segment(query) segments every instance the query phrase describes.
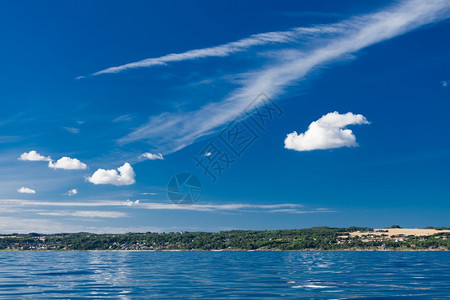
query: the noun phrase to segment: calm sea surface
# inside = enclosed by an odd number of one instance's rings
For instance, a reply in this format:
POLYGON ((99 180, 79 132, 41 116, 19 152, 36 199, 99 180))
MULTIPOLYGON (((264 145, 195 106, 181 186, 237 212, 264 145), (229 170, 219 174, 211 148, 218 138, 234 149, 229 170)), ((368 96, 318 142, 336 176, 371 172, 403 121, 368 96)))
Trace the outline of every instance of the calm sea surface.
POLYGON ((396 298, 407 299, 441 299, 450 297, 450 252, 128 252, 124 251, 108 252, 95 251, 83 252, 0 252, 0 298, 5 299, 25 298, 34 299, 112 298, 117 299, 151 298, 158 299, 196 298, 217 299, 223 298, 232 299, 277 299, 281 298, 292 299, 338 299, 353 298, 376 299, 396 298))

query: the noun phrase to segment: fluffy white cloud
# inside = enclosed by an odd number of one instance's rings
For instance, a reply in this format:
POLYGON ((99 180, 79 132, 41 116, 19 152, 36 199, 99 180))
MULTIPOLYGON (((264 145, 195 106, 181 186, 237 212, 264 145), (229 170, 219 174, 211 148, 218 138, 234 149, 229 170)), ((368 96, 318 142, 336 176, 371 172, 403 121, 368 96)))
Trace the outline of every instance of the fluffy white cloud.
POLYGON ((124 205, 129 206, 131 206, 140 204, 140 200, 137 200, 133 201, 129 199, 127 199, 125 203, 124 201, 124 205))
POLYGON ((90 177, 87 178, 88 181, 95 184, 110 184, 118 186, 130 185, 135 183, 135 173, 132 167, 129 163, 125 163, 124 165, 120 167, 116 170, 112 169, 111 170, 99 169, 90 177))
POLYGON ((18 159, 20 160, 27 161, 51 161, 51 158, 49 157, 45 157, 41 155, 34 150, 31 151, 27 152, 26 152, 22 154, 21 155, 18 159))
POLYGON ((72 189, 70 190, 65 194, 69 196, 73 196, 77 194, 78 194, 78 190, 76 189, 72 189))
POLYGON ((285 148, 300 151, 307 151, 321 149, 330 149, 344 147, 353 147, 357 146, 356 138, 351 130, 344 128, 349 125, 362 124, 370 124, 362 114, 354 114, 350 112, 345 114, 340 114, 337 112, 333 112, 325 115, 310 124, 307 131, 299 134, 295 131, 287 135, 285 142, 285 148))
POLYGON ((74 170, 78 169, 87 169, 87 165, 83 163, 79 160, 75 158, 63 157, 54 163, 50 156, 45 157, 41 155, 34 150, 31 151, 20 154, 22 155, 17 159, 25 161, 48 161, 48 168, 74 170))
POLYGON ((164 159, 162 154, 160 153, 154 154, 147 152, 139 156, 139 158, 145 158, 151 160, 162 160, 164 159))
POLYGON ((48 168, 58 169, 74 170, 79 169, 87 169, 87 165, 83 163, 79 160, 75 158, 65 157, 63 157, 57 161, 55 162, 57 163, 53 163, 53 161, 49 161, 48 168))
POLYGON ((36 194, 36 191, 32 189, 26 187, 22 187, 17 190, 19 193, 32 194, 36 194))

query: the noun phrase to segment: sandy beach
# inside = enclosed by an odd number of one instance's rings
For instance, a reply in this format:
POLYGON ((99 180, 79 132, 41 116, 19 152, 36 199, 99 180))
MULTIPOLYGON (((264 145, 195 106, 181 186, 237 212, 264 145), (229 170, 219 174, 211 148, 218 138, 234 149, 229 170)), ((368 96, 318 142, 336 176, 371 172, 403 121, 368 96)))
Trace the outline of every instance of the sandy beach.
POLYGON ((380 236, 384 234, 390 236, 397 236, 402 235, 407 236, 411 235, 418 236, 428 236, 433 235, 439 233, 450 232, 450 230, 444 230, 428 229, 406 228, 388 228, 386 229, 377 229, 376 228, 374 232, 352 232, 351 231, 350 236, 364 236, 369 235, 380 236), (384 231, 379 231, 379 230, 383 230, 384 231))

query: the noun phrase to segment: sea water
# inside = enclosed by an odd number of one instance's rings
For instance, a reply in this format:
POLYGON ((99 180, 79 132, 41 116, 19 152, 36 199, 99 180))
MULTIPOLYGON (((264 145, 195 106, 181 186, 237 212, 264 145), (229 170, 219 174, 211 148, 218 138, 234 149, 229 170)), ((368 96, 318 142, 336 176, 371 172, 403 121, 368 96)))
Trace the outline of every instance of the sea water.
POLYGON ((45 251, 41 252, 0 252, 0 299, 53 299, 71 299, 75 298, 98 299, 110 298, 115 299, 245 299, 359 299, 397 298, 406 299, 439 299, 448 298, 450 294, 450 252, 300 252, 199 252, 193 251, 177 252, 89 251, 84 252, 74 251, 60 252, 45 251))

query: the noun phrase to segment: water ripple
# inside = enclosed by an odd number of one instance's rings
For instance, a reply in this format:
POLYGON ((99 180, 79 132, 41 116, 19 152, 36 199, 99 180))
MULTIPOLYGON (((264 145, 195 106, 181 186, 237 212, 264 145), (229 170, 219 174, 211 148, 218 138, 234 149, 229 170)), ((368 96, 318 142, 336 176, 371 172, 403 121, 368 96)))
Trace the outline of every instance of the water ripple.
POLYGON ((416 299, 422 298, 433 299, 449 298, 450 266, 450 253, 446 252, 157 252, 97 251, 75 252, 0 252, 0 298, 43 299, 134 299, 138 298, 169 299, 281 299, 383 299, 387 298, 416 299))

